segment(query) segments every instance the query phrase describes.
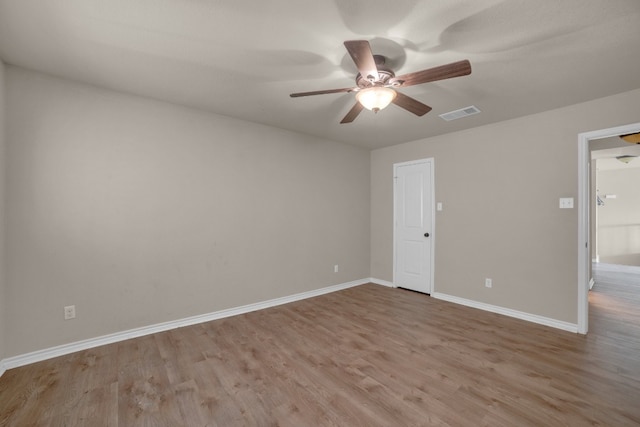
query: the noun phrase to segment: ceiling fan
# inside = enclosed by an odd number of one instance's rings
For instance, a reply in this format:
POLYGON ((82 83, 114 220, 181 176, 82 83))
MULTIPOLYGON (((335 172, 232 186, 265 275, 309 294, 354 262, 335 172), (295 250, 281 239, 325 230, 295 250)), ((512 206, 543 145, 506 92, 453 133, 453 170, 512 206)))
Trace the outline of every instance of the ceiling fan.
POLYGON ((471 66, 468 60, 464 60, 424 70, 398 76, 389 68, 385 66, 385 57, 381 55, 373 55, 369 42, 365 40, 344 41, 345 47, 359 70, 355 80, 357 87, 323 90, 290 94, 291 97, 299 97, 324 94, 352 92, 356 92, 357 101, 340 123, 352 123, 364 108, 377 112, 392 103, 418 116, 422 116, 429 112, 432 108, 414 99, 395 90, 394 89, 467 75, 471 74, 471 66))

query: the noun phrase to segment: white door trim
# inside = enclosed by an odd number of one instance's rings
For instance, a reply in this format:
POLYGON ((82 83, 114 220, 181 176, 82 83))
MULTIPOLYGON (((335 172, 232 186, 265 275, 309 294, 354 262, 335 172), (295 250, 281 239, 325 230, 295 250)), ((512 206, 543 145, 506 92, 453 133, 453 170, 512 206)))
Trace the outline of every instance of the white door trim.
POLYGON ((431 249, 430 252, 430 284, 429 295, 433 294, 435 287, 434 279, 435 241, 436 236, 435 227, 435 171, 434 158, 421 159, 398 163, 394 163, 393 168, 393 218, 393 231, 392 235, 393 241, 393 287, 397 287, 396 273, 396 226, 397 214, 396 209, 397 201, 396 199, 397 195, 395 189, 395 178, 397 175, 397 169, 400 167, 426 163, 430 163, 430 178, 431 186, 430 190, 431 198, 431 205, 430 240, 431 249))
POLYGON ((588 295, 590 276, 591 259, 589 238, 590 234, 589 207, 589 175, 590 159, 589 140, 605 138, 624 134, 640 132, 640 123, 581 133, 578 136, 578 207, 578 295, 578 333, 586 334, 588 330, 588 295))

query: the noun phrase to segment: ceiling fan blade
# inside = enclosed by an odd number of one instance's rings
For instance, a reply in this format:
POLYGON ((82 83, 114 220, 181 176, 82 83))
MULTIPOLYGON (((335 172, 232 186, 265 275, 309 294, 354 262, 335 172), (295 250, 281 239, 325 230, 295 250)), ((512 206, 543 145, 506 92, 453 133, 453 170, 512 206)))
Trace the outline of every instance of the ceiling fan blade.
POLYGON ((339 89, 335 89, 323 90, 306 92, 298 93, 294 93, 290 94, 290 97, 299 97, 317 95, 325 94, 338 93, 351 92, 355 90, 357 88, 341 88, 339 89))
POLYGON ((344 44, 346 48, 357 67, 362 77, 367 80, 372 81, 377 81, 379 78, 378 71, 373 54, 371 50, 369 42, 365 40, 353 40, 351 41, 345 41, 344 44))
POLYGON ((342 124, 349 123, 353 122, 364 108, 359 102, 356 102, 356 103, 342 120, 340 123, 342 124))
POLYGON ((402 108, 408 111, 413 113, 418 116, 422 116, 432 110, 432 108, 420 102, 415 99, 405 95, 399 92, 398 91, 396 96, 392 102, 402 108))
POLYGON ((409 86, 456 77, 467 75, 471 74, 471 66, 469 60, 460 61, 440 66, 391 78, 388 83, 392 86, 405 86, 409 86))

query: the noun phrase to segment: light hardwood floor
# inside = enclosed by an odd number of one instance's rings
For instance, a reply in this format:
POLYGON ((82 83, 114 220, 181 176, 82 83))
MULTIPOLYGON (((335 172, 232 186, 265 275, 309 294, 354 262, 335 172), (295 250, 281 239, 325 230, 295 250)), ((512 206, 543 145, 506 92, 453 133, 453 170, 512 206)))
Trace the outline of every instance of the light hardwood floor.
POLYGON ((322 426, 326 425, 359 426, 451 425, 456 426, 572 426, 595 425, 617 426, 640 425, 640 285, 602 283, 595 286, 591 294, 591 333, 586 337, 433 299, 421 294, 369 284, 299 302, 92 349, 7 371, 0 380, 0 426, 322 426))

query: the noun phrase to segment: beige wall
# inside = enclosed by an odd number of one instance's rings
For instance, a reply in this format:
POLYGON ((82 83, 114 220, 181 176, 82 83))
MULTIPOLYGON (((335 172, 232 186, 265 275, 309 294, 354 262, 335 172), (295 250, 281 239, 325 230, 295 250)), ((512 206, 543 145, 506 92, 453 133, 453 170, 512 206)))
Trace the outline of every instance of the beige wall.
POLYGON ((445 207, 436 216, 435 288, 437 292, 576 323, 577 253, 577 210, 558 210, 558 197, 577 197, 577 133, 637 122, 636 100, 640 90, 519 119, 368 152, 345 145, 177 106, 76 84, 13 67, 4 68, 6 87, 6 136, 0 187, 6 190, 6 209, 0 209, 0 232, 6 231, 6 281, 0 283, 4 295, 0 308, 4 337, 0 334, 0 357, 7 357, 96 336, 256 302, 368 277, 392 281, 392 163, 431 157, 435 159, 436 197, 445 207), (75 303, 79 317, 71 321, 62 321, 62 306, 75 303), (484 288, 484 277, 493 278, 493 289, 484 288), (333 273, 333 264, 340 264, 340 274, 333 273))
POLYGON ((7 255, 8 262, 7 313, 12 320, 6 337, 7 357, 119 331, 271 299, 369 277, 369 152, 355 147, 176 106, 81 85, 8 66, 7 107, 8 118, 7 255), (63 305, 76 304, 77 319, 63 321, 63 305), (333 273, 333 264, 340 264, 340 273, 333 273))
POLYGON ((598 209, 599 220, 598 231, 598 254, 601 262, 628 265, 640 266, 640 168, 630 164, 623 169, 609 170, 598 170, 598 183, 599 193, 606 204, 598 209), (607 194, 616 196, 616 198, 604 199, 607 194))
POLYGON ((376 150, 371 153, 371 276, 391 282, 393 269, 392 222, 392 167, 394 163, 429 157, 435 158, 435 200, 443 203, 443 212, 436 212, 435 249, 435 291, 458 297, 573 323, 577 323, 577 209, 558 209, 559 197, 573 197, 577 203, 578 179, 578 133, 638 122, 637 100, 640 95, 640 89, 606 98, 504 122, 376 150), (493 288, 484 288, 484 278, 493 278, 493 288))
POLYGON ((5 277, 5 232, 5 174, 6 170, 5 163, 5 125, 4 121, 5 113, 5 65, 0 60, 0 361, 5 357, 5 331, 7 324, 5 316, 5 309, 6 305, 5 294, 5 288, 6 284, 5 277))

